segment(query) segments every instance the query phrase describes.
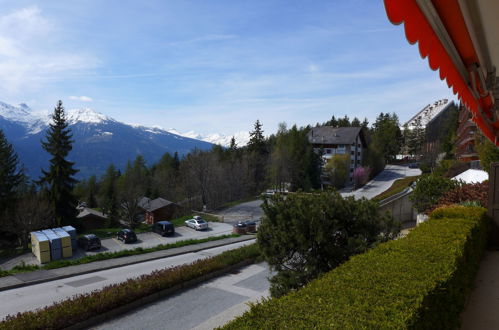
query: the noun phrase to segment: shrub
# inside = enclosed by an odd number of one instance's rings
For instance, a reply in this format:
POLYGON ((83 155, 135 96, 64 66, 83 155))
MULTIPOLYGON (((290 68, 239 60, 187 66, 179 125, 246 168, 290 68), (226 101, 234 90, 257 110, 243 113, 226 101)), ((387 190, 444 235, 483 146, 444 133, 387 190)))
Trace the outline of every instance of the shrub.
POLYGON ((196 261, 190 264, 155 271, 150 274, 131 279, 124 282, 107 286, 100 290, 85 294, 76 295, 71 298, 58 302, 50 306, 34 311, 23 312, 13 316, 8 316, 0 325, 0 329, 62 329, 109 311, 160 291, 199 277, 203 275, 217 271, 246 260, 253 260, 260 255, 256 244, 251 245, 225 252, 217 256, 196 261))
POLYGON ((368 167, 358 167, 354 169, 353 175, 354 183, 359 187, 364 185, 368 182, 371 169, 368 167))
POLYGON ((459 186, 460 186, 460 182, 432 174, 433 175, 427 175, 422 177, 417 181, 416 186, 410 198, 412 200, 417 211, 421 213, 426 211, 433 207, 444 193, 459 186))
POLYGON ((438 200, 436 204, 432 207, 430 207, 428 211, 430 211, 436 208, 444 206, 448 206, 454 204, 458 204, 469 201, 468 202, 472 201, 479 204, 478 206, 487 207, 488 201, 488 181, 484 181, 486 182, 471 184, 466 184, 448 191, 443 194, 438 200))
POLYGON ((470 291, 486 242, 489 221, 484 208, 468 208, 458 207, 449 209, 435 211, 430 219, 413 230, 404 238, 381 244, 365 253, 353 257, 348 261, 300 290, 279 298, 265 300, 261 303, 252 305, 250 311, 223 327, 225 329, 279 329, 288 328, 311 329, 317 328, 324 329, 452 329, 458 327, 459 317, 467 295, 470 291))
POLYGON ((356 200, 352 197, 344 198, 334 190, 315 194, 304 194, 276 195, 265 201, 262 207, 265 214, 258 231, 258 243, 265 259, 277 274, 271 278, 271 286, 270 291, 273 296, 280 296, 290 291, 300 288, 310 281, 327 272, 344 262, 351 256, 363 252, 379 243, 397 237, 401 225, 394 223, 392 216, 378 214, 378 203, 364 199, 356 200))

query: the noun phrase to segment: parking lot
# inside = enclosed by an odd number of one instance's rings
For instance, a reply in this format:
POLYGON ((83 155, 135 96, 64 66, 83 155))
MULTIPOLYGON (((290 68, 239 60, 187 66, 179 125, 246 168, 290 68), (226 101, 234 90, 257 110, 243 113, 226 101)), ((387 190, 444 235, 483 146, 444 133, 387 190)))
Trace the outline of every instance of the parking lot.
MULTIPOLYGON (((209 228, 205 230, 199 231, 184 226, 176 227, 174 236, 163 237, 156 233, 151 232, 141 233, 137 234, 138 242, 125 244, 115 238, 101 239, 102 249, 94 251, 86 251, 79 249, 73 252, 73 258, 79 258, 86 255, 91 255, 104 252, 114 252, 129 249, 134 249, 139 247, 146 248, 150 248, 162 244, 167 244, 179 241, 193 239, 200 239, 204 238, 224 235, 232 233, 232 225, 227 223, 209 222, 209 228)), ((31 252, 25 254, 5 261, 0 264, 0 268, 4 270, 9 270, 22 263, 29 264, 40 264, 31 252)))

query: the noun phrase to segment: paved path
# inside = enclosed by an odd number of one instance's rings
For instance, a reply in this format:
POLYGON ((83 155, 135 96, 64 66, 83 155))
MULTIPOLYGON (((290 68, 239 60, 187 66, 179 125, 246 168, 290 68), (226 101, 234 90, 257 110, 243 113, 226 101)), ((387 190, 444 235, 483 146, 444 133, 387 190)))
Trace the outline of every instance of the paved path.
POLYGON ((254 240, 254 236, 244 236, 213 241, 176 248, 143 254, 111 259, 84 264, 66 267, 50 270, 41 270, 30 272, 19 273, 14 275, 0 278, 0 291, 5 290, 13 289, 17 287, 26 286, 35 284, 73 276, 96 272, 101 270, 124 266, 154 260, 175 256, 183 254, 196 252, 212 248, 249 240, 254 240))
POLYGON ((268 291, 269 285, 268 278, 271 274, 266 263, 261 263, 244 267, 239 272, 225 275, 183 292, 148 305, 100 325, 92 329, 173 329, 177 330, 190 329, 212 329, 222 325, 242 314, 249 309, 248 303, 257 301, 269 295, 268 291))
POLYGON ((412 169, 407 166, 393 165, 386 165, 385 169, 380 173, 372 180, 363 187, 355 191, 351 192, 347 192, 345 189, 340 192, 343 197, 354 196, 355 199, 359 199, 363 197, 370 199, 376 196, 390 188, 394 181, 408 176, 412 176, 421 175, 421 169, 412 169))
POLYGON ((255 221, 259 221, 263 215, 263 211, 261 208, 263 201, 260 199, 258 199, 253 201, 242 203, 221 211, 220 211, 214 213, 220 216, 223 216, 224 223, 233 224, 237 223, 239 221, 245 221, 250 220, 255 221))
POLYGON ((219 254, 225 251, 237 248, 244 245, 252 244, 255 240, 251 240, 200 251, 193 253, 189 253, 156 260, 148 261, 126 266, 104 270, 96 271, 91 273, 29 286, 0 292, 0 319, 4 318, 8 315, 44 307, 77 294, 81 294, 101 289, 108 285, 122 282, 128 279, 151 273, 153 271, 192 262, 219 254))
POLYGON ((464 311, 461 316, 461 329, 469 330, 480 329, 499 329, 499 251, 487 251, 482 261, 474 283, 474 288, 469 298, 464 311))

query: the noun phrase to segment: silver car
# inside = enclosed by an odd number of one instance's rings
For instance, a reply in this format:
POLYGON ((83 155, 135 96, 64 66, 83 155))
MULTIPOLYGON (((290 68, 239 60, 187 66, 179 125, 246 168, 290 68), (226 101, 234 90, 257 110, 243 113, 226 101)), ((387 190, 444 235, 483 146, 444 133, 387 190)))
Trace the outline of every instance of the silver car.
POLYGON ((196 230, 200 230, 207 229, 208 227, 208 223, 204 220, 198 216, 197 216, 192 219, 187 220, 185 221, 185 225, 188 227, 190 227, 196 230))

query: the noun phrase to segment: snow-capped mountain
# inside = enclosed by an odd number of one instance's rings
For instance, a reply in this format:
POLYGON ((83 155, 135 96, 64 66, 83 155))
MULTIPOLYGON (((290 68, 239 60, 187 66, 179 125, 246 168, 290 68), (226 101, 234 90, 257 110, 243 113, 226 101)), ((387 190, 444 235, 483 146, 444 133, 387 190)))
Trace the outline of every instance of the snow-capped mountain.
MULTIPOLYGON (((66 110, 66 117, 73 136, 74 143, 69 158, 79 170, 78 177, 83 178, 93 174, 98 175, 102 174, 111 163, 122 169, 138 155, 142 155, 149 164, 156 162, 167 152, 172 154, 178 152, 181 156, 196 148, 203 150, 211 149, 213 144, 172 133, 162 129, 126 124, 91 109, 72 109, 66 110)), ((42 148, 40 141, 44 140, 47 129, 51 121, 51 113, 35 113, 25 104, 14 106, 0 102, 0 126, 9 141, 14 147, 29 176, 38 178, 41 168, 47 168, 49 156, 42 148)))
POLYGON ((20 125, 26 128, 28 132, 34 134, 40 131, 44 128, 46 120, 43 116, 38 115, 34 113, 30 107, 23 103, 19 104, 17 107, 1 102, 0 103, 0 116, 4 119, 20 125))
POLYGON ((226 135, 215 133, 204 135, 199 134, 193 131, 189 131, 185 133, 182 133, 173 128, 167 130, 168 132, 190 138, 205 141, 213 144, 217 144, 226 147, 230 146, 231 139, 234 137, 237 146, 240 147, 245 146, 249 141, 250 137, 249 132, 245 131, 241 131, 231 135, 226 135))

